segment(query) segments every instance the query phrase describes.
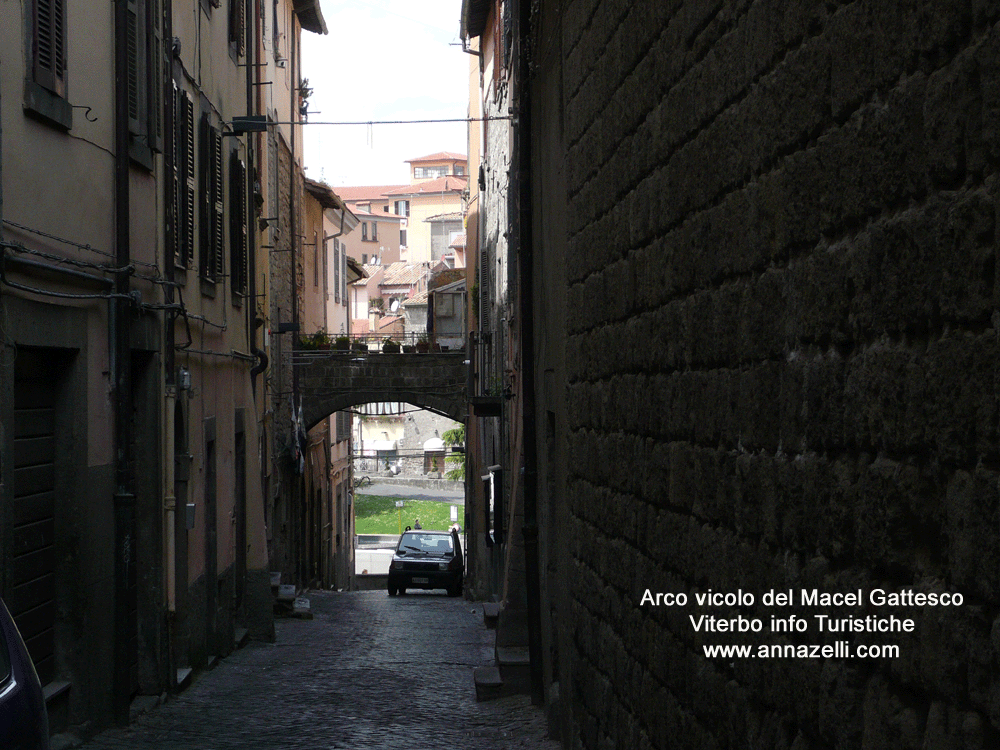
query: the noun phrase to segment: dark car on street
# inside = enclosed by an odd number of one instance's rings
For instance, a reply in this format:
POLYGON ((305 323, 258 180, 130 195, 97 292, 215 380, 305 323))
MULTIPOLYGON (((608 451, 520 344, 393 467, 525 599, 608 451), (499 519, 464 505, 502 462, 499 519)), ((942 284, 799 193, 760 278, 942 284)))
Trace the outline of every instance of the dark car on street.
POLYGON ((50 750, 47 711, 41 686, 34 666, 16 625, 4 603, 0 599, 0 748, 7 750, 50 750))
POLYGON ((388 575, 388 592, 392 597, 398 593, 405 594, 407 589, 446 589, 449 596, 459 596, 463 589, 464 567, 461 545, 457 531, 407 530, 402 534, 393 556, 388 575))

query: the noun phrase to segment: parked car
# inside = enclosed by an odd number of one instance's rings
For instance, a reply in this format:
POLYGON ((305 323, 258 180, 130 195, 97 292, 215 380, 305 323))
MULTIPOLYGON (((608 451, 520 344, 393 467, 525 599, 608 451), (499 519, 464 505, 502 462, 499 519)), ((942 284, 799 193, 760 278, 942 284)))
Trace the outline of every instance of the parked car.
POLYGON ((28 652, 14 621, 2 600, 0 600, 0 680, 0 748, 7 750, 49 750, 49 732, 46 706, 38 676, 28 652))
POLYGON ((461 545, 457 531, 406 530, 401 536, 391 561, 388 576, 388 592, 390 596, 406 592, 406 588, 429 589, 446 589, 450 596, 459 596, 463 591, 464 566, 461 545))

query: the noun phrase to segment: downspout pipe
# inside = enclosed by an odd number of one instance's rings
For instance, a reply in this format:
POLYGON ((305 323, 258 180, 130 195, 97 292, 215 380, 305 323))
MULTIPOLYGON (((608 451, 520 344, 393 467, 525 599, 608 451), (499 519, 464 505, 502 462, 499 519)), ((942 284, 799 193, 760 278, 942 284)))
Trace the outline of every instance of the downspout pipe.
MULTIPOLYGON (((268 357, 264 350, 257 346, 257 304, 256 231, 254 217, 254 203, 250 202, 250 209, 247 214, 249 223, 247 230, 248 304, 248 328, 250 352, 258 361, 250 370, 252 394, 256 401, 256 380, 268 367, 268 357)), ((246 114, 255 114, 259 111, 256 105, 256 89, 261 88, 253 84, 255 76, 259 77, 259 68, 257 64, 258 43, 260 28, 260 14, 254 12, 254 0, 245 0, 246 6, 245 19, 253 19, 252 25, 253 33, 248 35, 245 46, 246 52, 246 114)), ((247 138, 247 178, 252 181, 257 177, 255 140, 252 136, 247 138)))
POLYGON ((541 612, 537 486, 537 464, 534 323, 534 280, 532 208, 531 90, 528 53, 530 40, 531 0, 522 0, 519 4, 518 31, 518 115, 517 138, 519 219, 519 255, 520 277, 519 299, 522 353, 522 428, 524 457, 523 495, 526 592, 528 612, 528 632, 532 704, 544 705, 544 684, 541 612))
MULTIPOLYGON (((130 593, 129 579, 135 574, 134 545, 135 498, 132 492, 131 469, 131 361, 129 306, 130 279, 127 270, 120 270, 115 275, 115 290, 117 296, 111 301, 112 358, 111 369, 114 386, 115 451, 114 462, 115 491, 113 501, 115 578, 114 615, 115 627, 113 651, 113 716, 117 724, 128 724, 131 692, 129 645, 132 641, 130 593)), ((115 163, 114 176, 115 214, 115 248, 117 268, 126 269, 130 261, 130 216, 129 193, 130 167, 129 145, 127 0, 116 0, 114 13, 115 65, 115 163)))

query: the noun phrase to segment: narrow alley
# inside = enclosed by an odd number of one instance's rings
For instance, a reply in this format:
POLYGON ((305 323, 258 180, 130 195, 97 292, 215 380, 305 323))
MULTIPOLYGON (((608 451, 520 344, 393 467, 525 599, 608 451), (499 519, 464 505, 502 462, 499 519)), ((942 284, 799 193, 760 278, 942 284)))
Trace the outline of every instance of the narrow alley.
POLYGON ((309 592, 313 619, 278 619, 275 644, 253 642, 227 657, 184 692, 140 716, 130 726, 107 731, 82 746, 86 750, 221 750, 225 748, 308 748, 312 750, 340 748, 559 748, 556 742, 546 740, 544 712, 523 695, 476 703, 472 668, 488 663, 492 655, 493 633, 484 626, 482 605, 432 592, 389 598, 384 591, 342 593, 309 592))

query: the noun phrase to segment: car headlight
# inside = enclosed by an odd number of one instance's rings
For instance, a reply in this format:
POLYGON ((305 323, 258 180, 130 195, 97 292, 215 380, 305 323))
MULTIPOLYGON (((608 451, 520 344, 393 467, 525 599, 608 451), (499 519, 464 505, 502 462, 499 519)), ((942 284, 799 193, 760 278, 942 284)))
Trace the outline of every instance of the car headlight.
POLYGON ((401 568, 402 567, 402 563, 395 560, 391 562, 390 567, 391 570, 397 570, 401 568))
POLYGON ((449 564, 443 562, 438 564, 440 570, 447 570, 449 566, 449 564))

